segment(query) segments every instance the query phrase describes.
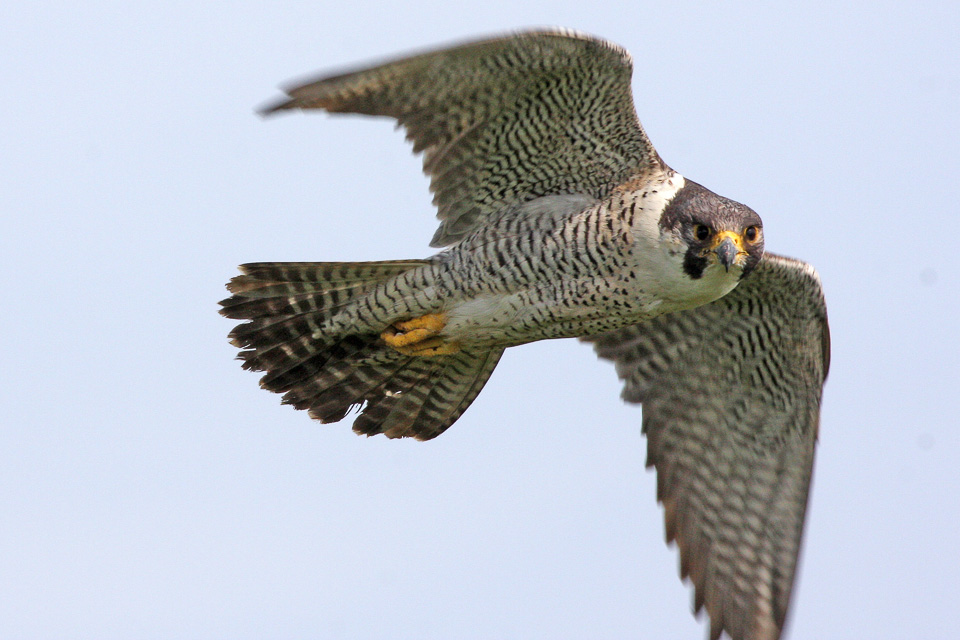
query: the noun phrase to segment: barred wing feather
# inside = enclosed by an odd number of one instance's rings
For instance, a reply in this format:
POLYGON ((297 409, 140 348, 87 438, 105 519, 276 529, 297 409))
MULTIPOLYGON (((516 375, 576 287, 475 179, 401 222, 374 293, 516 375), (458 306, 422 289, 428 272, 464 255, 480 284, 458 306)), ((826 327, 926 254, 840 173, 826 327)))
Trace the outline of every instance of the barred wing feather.
POLYGON ((642 404, 643 428, 648 440, 648 465, 657 468, 658 500, 664 504, 667 542, 676 541, 680 551, 681 575, 693 582, 695 610, 706 609, 711 621, 711 639, 725 631, 734 639, 760 640, 779 638, 785 622, 798 557, 818 431, 821 394, 829 363, 829 331, 819 278, 808 264, 767 254, 756 270, 731 293, 712 304, 590 338, 600 356, 615 361, 618 375, 624 382, 623 399, 642 404))
POLYGON ((405 128, 416 152, 424 152, 424 170, 430 177, 441 224, 431 244, 438 247, 454 244, 491 215, 509 206, 546 195, 578 193, 600 198, 631 178, 660 168, 661 162, 642 129, 633 106, 630 84, 632 62, 628 53, 615 44, 563 30, 527 32, 420 54, 362 70, 324 78, 285 90, 290 98, 264 109, 266 113, 289 109, 312 109, 393 117, 405 128))

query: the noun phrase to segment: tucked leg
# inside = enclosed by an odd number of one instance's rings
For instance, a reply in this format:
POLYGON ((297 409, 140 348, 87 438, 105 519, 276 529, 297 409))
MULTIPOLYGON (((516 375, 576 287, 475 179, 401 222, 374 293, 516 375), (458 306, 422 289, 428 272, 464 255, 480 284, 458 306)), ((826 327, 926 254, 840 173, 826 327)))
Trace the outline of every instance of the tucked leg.
POLYGON ((423 356, 449 355, 460 351, 460 345, 456 342, 447 341, 437 335, 443 329, 446 324, 447 317, 445 313, 425 315, 405 321, 395 323, 382 333, 381 337, 388 345, 404 355, 423 356))

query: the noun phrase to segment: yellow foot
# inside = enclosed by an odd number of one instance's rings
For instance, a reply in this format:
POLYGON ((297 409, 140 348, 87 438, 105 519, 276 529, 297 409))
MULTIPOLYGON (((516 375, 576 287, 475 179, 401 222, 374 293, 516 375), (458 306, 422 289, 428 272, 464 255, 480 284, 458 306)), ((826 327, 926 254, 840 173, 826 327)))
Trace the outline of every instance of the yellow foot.
POLYGON ((446 313, 428 314, 409 320, 395 323, 380 335, 386 344, 404 355, 415 356, 426 356, 449 355, 460 351, 459 343, 445 340, 437 335, 446 326, 447 316, 446 313))

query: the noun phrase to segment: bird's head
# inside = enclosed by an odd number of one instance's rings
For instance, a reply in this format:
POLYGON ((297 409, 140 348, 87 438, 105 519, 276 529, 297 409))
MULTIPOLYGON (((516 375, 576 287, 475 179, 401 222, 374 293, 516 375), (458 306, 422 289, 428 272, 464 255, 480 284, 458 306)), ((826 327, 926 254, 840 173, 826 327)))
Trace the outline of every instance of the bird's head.
POLYGON ((683 254, 682 268, 685 275, 694 280, 698 280, 711 272, 722 271, 733 276, 738 280, 748 275, 758 264, 763 254, 764 244, 762 222, 758 214, 746 206, 718 195, 687 179, 684 185, 666 206, 659 222, 661 230, 674 238, 683 254))

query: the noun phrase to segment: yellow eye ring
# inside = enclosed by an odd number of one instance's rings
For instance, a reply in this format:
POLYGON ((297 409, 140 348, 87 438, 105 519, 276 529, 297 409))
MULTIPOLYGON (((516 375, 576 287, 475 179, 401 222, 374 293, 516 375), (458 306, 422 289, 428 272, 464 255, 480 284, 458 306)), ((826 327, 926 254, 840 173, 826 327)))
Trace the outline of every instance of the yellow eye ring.
POLYGON ((759 240, 760 234, 760 228, 756 225, 750 225, 744 229, 743 236, 746 241, 750 243, 754 243, 759 240))

